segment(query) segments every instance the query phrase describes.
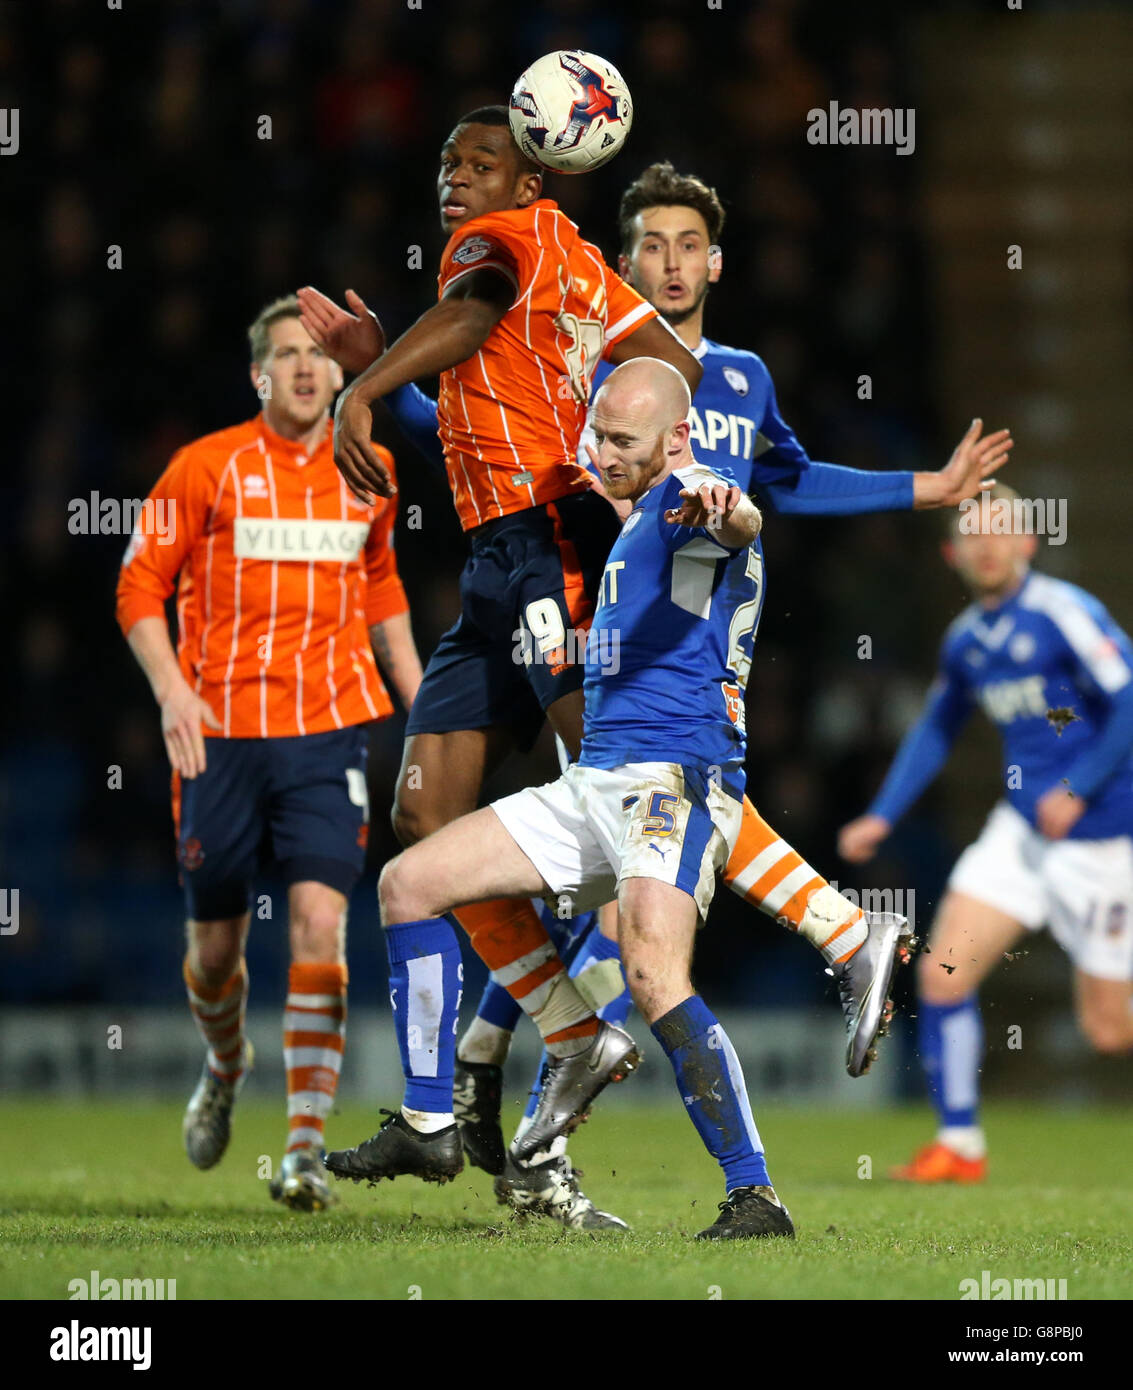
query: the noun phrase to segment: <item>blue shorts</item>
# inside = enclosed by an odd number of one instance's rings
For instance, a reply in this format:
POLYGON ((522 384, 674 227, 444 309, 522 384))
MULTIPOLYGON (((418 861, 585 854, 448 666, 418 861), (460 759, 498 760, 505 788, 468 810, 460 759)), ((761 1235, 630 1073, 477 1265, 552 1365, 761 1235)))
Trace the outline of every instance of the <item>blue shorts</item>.
POLYGON ((365 775, 368 745, 366 725, 301 736, 270 738, 206 738, 206 772, 190 780, 174 775, 173 794, 178 863, 189 918, 202 921, 233 919, 250 909, 256 871, 274 859, 288 885, 307 879, 323 883, 349 896, 363 869, 369 826, 369 810, 365 775))
POLYGON ((589 629, 606 560, 621 526, 611 505, 595 491, 579 493, 488 522, 468 533, 472 552, 461 575, 461 614, 455 625, 444 634, 428 663, 407 721, 406 736, 505 726, 512 730, 518 747, 524 752, 532 746, 543 724, 545 709, 562 696, 582 688, 583 671, 580 634, 589 629))

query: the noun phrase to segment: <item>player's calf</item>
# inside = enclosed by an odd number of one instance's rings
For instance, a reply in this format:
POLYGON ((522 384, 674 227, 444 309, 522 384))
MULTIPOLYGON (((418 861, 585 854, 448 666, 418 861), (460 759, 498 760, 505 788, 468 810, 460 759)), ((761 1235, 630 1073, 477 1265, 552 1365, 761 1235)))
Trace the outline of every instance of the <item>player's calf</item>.
POLYGON ((688 982, 692 951, 700 910, 692 897, 677 887, 652 879, 634 878, 623 881, 620 899, 620 931, 624 969, 633 999, 671 1063, 683 1103, 708 1152, 719 1162, 724 1178, 726 1197, 717 1226, 702 1234, 706 1238, 793 1235, 793 1227, 770 1182, 761 1141, 748 1100, 740 1062, 724 1029, 688 982), (770 1207, 782 1215, 767 1215, 770 1207))
POLYGON ((771 1183, 760 1138, 748 1101, 740 1062, 725 1031, 699 996, 693 995, 655 1021, 652 1030, 673 1066, 678 1088, 687 1111, 708 1152, 718 1161, 723 1173, 727 1195, 714 1226, 698 1234, 700 1238, 731 1238, 794 1235, 794 1228, 771 1183))
POLYGON ((1120 1056, 1133 1050, 1133 990, 1128 980, 1110 979, 1091 974, 1079 968, 1075 973, 1076 1008, 1080 1028, 1093 1049, 1100 1054, 1120 1056))
POLYGON ((1083 1032, 1094 1051, 1104 1055, 1122 1056, 1133 1050, 1133 1019, 1089 1018, 1082 1021, 1083 1032))
MULTIPOLYGON (((209 1169, 221 1160, 230 1140, 232 1111, 239 1091, 252 1062, 252 1050, 243 1033, 248 984, 247 972, 241 958, 232 973, 218 982, 204 978, 196 972, 201 968, 194 929, 200 924, 191 923, 191 949, 183 968, 190 1010, 208 1050, 200 1079, 183 1116, 183 1139, 189 1160, 200 1169, 209 1169)), ((224 962, 231 969, 231 958, 224 962)))

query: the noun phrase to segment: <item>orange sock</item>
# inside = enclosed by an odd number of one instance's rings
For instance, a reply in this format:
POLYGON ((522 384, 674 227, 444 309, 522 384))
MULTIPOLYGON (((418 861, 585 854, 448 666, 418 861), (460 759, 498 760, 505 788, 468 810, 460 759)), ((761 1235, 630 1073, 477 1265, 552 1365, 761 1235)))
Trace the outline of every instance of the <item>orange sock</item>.
POLYGON ((500 984, 535 1022, 551 1055, 568 1056, 584 1050, 598 1030, 597 1017, 575 988, 562 961, 531 902, 526 899, 499 899, 456 908, 453 914, 469 936, 474 949, 500 984))
POLYGON ((287 1078, 288 1152, 306 1147, 317 1149, 323 1148, 325 1118, 334 1104, 344 1048, 346 1013, 347 967, 341 963, 292 963, 289 973, 289 988, 284 1019, 283 1045, 287 1078))
POLYGON ((729 888, 768 916, 773 916, 785 927, 808 938, 831 964, 850 958, 866 937, 866 923, 861 909, 844 898, 765 822, 749 799, 744 797, 741 829, 723 877, 729 888), (817 913, 811 907, 811 899, 825 889, 818 906, 824 910, 817 913))
POLYGON ((236 1082, 243 1072, 244 1050, 244 1018, 248 987, 248 979, 245 961, 221 986, 209 986, 192 972, 187 955, 183 963, 183 976, 188 992, 189 1007, 202 1038, 208 1048, 207 1063, 214 1075, 227 1082, 236 1082))

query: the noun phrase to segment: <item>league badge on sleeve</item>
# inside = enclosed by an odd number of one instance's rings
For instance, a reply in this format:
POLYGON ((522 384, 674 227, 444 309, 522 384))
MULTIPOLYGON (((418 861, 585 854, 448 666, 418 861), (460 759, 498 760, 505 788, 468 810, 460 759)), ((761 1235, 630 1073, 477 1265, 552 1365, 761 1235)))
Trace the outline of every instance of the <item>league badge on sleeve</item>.
POLYGON ((470 265, 485 258, 493 249, 492 242, 481 236, 473 236, 464 241, 452 255, 452 261, 462 265, 470 265))

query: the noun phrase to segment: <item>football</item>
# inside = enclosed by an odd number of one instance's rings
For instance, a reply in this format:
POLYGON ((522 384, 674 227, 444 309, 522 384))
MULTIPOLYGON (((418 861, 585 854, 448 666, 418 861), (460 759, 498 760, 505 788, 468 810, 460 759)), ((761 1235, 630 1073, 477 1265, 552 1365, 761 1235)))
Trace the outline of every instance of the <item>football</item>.
POLYGON ((547 170, 568 174, 584 173, 606 164, 621 149, 632 123, 633 105, 627 85, 616 68, 604 58, 578 49, 549 53, 530 65, 515 83, 508 106, 512 134, 525 155, 547 170))

